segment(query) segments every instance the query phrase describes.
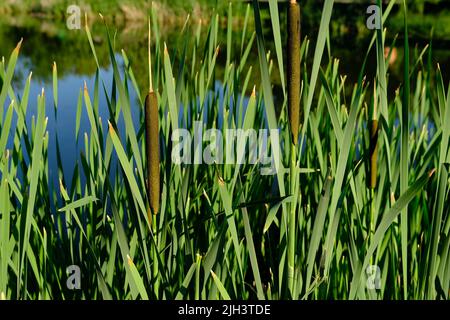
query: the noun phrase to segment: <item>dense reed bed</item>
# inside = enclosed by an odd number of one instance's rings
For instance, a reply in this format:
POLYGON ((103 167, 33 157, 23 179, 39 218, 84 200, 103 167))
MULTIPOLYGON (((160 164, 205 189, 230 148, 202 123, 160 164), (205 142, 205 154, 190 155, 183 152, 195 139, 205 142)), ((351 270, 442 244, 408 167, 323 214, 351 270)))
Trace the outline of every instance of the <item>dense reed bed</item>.
MULTIPOLYGON (((384 53, 386 34, 385 29, 375 31, 357 82, 350 93, 346 91, 346 82, 327 40, 334 0, 325 0, 315 49, 306 35, 299 41, 297 8, 290 12, 289 40, 280 33, 280 17, 276 0, 269 1, 275 52, 266 51, 258 1, 248 6, 240 39, 232 35, 233 5, 228 6, 227 42, 218 44, 219 16, 214 16, 207 28, 206 42, 199 37, 205 26, 187 21, 177 42, 164 43, 159 34, 155 9, 151 15, 152 60, 131 62, 122 50, 123 68, 116 59, 113 37, 105 23, 105 27, 114 79, 102 79, 98 71, 94 87, 81 89, 78 101, 72 103, 78 109, 73 142, 85 147, 71 173, 63 170, 58 159, 59 186, 53 186, 49 177, 49 144, 58 141, 46 131, 47 119, 45 100, 52 96, 56 115, 59 106, 57 65, 53 65, 53 93, 42 92, 36 105, 28 105, 31 73, 21 93, 11 85, 21 44, 0 65, 1 88, 0 97, 0 298, 18 299, 448 299, 450 282, 449 142, 450 136, 450 89, 444 84, 440 67, 432 64, 432 45, 409 51, 406 5, 404 43, 404 78, 401 87, 394 93, 387 92, 389 58, 384 53), (181 127, 194 135, 196 120, 206 129, 271 129, 280 132, 280 142, 272 136, 267 143, 274 159, 276 175, 261 175, 262 163, 222 163, 176 164, 171 157, 174 147, 171 134, 181 127), (81 270, 80 290, 67 289, 68 266, 77 264, 81 270), (272 90, 273 65, 278 63, 284 96, 275 99, 272 90), (139 88, 132 69, 149 67, 150 88, 139 88), (88 116, 92 129, 78 140, 81 113, 88 116), (219 54, 226 57, 226 71, 219 79, 215 71, 219 54), (366 77, 365 64, 377 64, 376 77, 366 77), (260 54, 256 65, 246 58, 254 47, 260 54), (109 109, 108 126, 99 116, 99 108, 109 109), (261 73, 261 83, 250 83, 255 67, 261 73), (132 121, 132 112, 140 113, 139 127, 132 121), (98 104, 101 92, 107 96, 107 105, 98 104), (138 105, 129 99, 132 89, 137 93, 138 105), (284 60, 286 47, 293 51, 288 54, 288 64, 284 60), (369 52, 376 52, 376 61, 371 61, 369 52), (25 116, 30 113, 35 115, 28 124, 25 116), (312 54, 312 64, 305 63, 312 54)), ((95 63, 100 67, 90 29, 85 29, 95 63)), ((394 5, 393 0, 384 9, 383 23, 394 5)), ((234 148, 244 148, 251 143, 240 139, 234 148)), ((189 153, 194 157, 200 151, 194 146, 189 153)), ((232 144, 224 134, 224 145, 232 144)))

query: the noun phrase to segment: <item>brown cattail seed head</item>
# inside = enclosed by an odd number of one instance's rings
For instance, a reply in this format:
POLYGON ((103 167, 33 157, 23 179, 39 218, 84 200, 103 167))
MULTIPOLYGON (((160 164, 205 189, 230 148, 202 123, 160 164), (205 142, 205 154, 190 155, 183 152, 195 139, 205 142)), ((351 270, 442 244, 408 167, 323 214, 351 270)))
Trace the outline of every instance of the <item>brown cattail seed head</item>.
POLYGON ((288 96, 288 113, 293 143, 297 146, 300 118, 300 7, 298 3, 291 1, 288 6, 288 46, 287 55, 288 59, 287 64, 288 96))
POLYGON ((159 163, 160 165, 159 130, 158 105, 156 92, 151 92, 146 96, 145 105, 146 153, 148 168, 148 196, 151 209, 154 215, 159 211, 160 201, 160 174, 159 163))

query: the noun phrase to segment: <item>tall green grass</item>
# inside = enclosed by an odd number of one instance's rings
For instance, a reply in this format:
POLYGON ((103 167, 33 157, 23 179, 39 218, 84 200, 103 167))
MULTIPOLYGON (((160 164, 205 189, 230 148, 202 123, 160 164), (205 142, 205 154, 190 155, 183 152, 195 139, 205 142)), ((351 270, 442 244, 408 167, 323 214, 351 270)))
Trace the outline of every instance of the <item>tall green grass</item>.
MULTIPOLYGON (((74 137, 74 142, 85 147, 71 173, 64 172, 57 147, 59 186, 49 188, 48 144, 52 143, 46 128, 45 102, 49 93, 43 91, 36 106, 28 104, 31 76, 27 78, 23 92, 17 92, 11 84, 21 44, 0 65, 1 88, 0 97, 0 297, 8 299, 448 299, 450 282, 450 236, 449 187, 450 89, 444 85, 441 69, 432 65, 432 46, 408 52, 408 31, 405 5, 405 50, 403 83, 390 100, 387 87, 389 65, 384 56, 386 29, 374 32, 359 79, 349 95, 346 77, 340 74, 339 61, 332 56, 328 31, 334 0, 325 1, 311 66, 308 62, 311 42, 304 36, 298 55, 290 57, 301 63, 301 84, 293 90, 284 87, 284 69, 280 69, 283 91, 298 90, 303 113, 298 143, 293 143, 288 108, 288 93, 276 101, 272 92, 273 64, 292 66, 284 61, 285 40, 280 31, 281 17, 275 0, 269 2, 276 57, 267 50, 258 0, 248 6, 242 36, 235 40, 231 32, 233 4, 229 5, 227 43, 219 43, 220 21, 217 14, 206 28, 187 21, 177 41, 165 42, 159 35, 155 9, 151 15, 153 47, 149 81, 154 100, 147 102, 148 88, 138 88, 133 69, 144 67, 147 61, 130 61, 122 50, 123 69, 116 56, 113 38, 106 23, 105 28, 113 79, 102 79, 95 46, 87 23, 85 30, 98 68, 93 88, 80 88, 74 137), (183 127, 194 135, 194 121, 202 121, 207 129, 279 129, 281 141, 269 140, 269 148, 281 147, 281 154, 273 159, 278 172, 272 176, 260 175, 261 164, 206 164, 178 165, 171 162, 172 131, 183 127), (67 267, 74 264, 81 267, 82 289, 73 291, 66 287, 67 267), (91 129, 78 141, 81 113, 88 116, 91 129), (156 175, 160 180, 160 205, 152 204, 152 200, 156 175), (370 266, 379 266, 379 288, 371 288, 372 275, 370 266), (226 54, 225 74, 219 76, 216 71, 217 59, 226 54), (375 78, 366 77, 365 66, 374 62, 378 66, 375 78), (260 55, 256 66, 247 60, 249 51, 255 49, 260 55), (108 126, 99 116, 99 108, 108 108, 108 126), (261 82, 251 83, 254 68, 259 68, 261 82), (137 92, 138 105, 129 99, 131 91, 137 92), (132 120, 132 113, 141 115, 138 127, 132 120), (107 105, 100 105, 100 91, 106 96, 107 105), (160 163, 149 163, 159 151, 160 163), (26 120, 30 113, 36 115, 28 125, 26 120), (376 52, 376 61, 370 61, 370 52, 376 52), (148 216, 149 206, 159 213, 148 216), (252 8, 255 31, 250 24, 252 8), (214 87, 218 80, 224 93, 214 87), (146 128, 146 113, 152 123, 146 128), (125 123, 120 131, 119 120, 125 123)), ((53 70, 53 101, 56 118, 58 107, 58 78, 56 63, 53 70)), ((382 17, 385 22, 393 5, 392 0, 382 17)), ((236 148, 245 148, 247 141, 238 141, 236 148)))

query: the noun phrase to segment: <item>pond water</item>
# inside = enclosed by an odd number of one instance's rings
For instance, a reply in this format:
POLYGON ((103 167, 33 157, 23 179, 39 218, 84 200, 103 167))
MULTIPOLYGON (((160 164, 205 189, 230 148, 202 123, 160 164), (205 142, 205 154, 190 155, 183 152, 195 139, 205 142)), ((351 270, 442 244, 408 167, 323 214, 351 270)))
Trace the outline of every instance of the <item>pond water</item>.
MULTIPOLYGON (((74 141, 78 95, 85 82, 91 93, 94 87, 96 66, 84 30, 68 30, 63 20, 27 16, 2 18, 0 25, 0 56, 9 57, 10 53, 20 39, 24 40, 13 84, 18 93, 22 92, 27 75, 33 70, 27 121, 29 125, 36 108, 38 95, 44 87, 46 94, 46 113, 49 118, 48 129, 50 138, 49 149, 49 174, 57 187, 56 135, 59 143, 65 176, 70 177, 80 152, 84 149, 83 134, 91 129, 83 106, 83 112, 78 143, 74 141), (57 63, 59 80, 58 84, 59 102, 57 117, 54 116, 52 90, 52 61, 57 63)), ((361 25, 365 24, 365 6, 336 5, 331 28, 331 36, 332 56, 341 59, 340 72, 348 76, 347 81, 350 85, 356 81, 371 34, 367 30, 360 33, 361 25)), ((124 23, 117 25, 113 22, 109 24, 117 28, 116 48, 124 49, 132 62, 146 61, 146 23, 124 23)), ((104 26, 98 22, 91 26, 98 57, 101 65, 100 77, 105 81, 106 89, 110 90, 112 78, 112 71, 109 60, 104 26)), ((310 51, 310 58, 313 54, 314 40, 320 21, 320 5, 308 5, 303 10, 304 22, 302 26, 302 35, 309 35, 313 42, 310 51)), ((433 64, 439 61, 447 82, 450 65, 450 39, 442 38, 434 40, 433 47, 433 64)), ((397 48, 398 57, 389 70, 390 76, 389 91, 392 95, 402 79, 402 66, 403 50, 400 44, 397 48)), ((419 51, 424 47, 430 31, 413 25, 410 43, 413 49, 417 46, 419 51)), ((164 26, 161 32, 162 39, 170 45, 174 45, 179 34, 180 25, 164 26)), ((267 5, 262 4, 267 47, 275 52, 271 32, 270 18, 267 5)), ((107 129, 107 120, 109 116, 104 95, 100 89, 99 100, 99 114, 102 118, 103 126, 107 129)), ((145 90, 147 78, 146 68, 135 67, 134 71, 139 87, 145 90)), ((133 120, 138 123, 140 109, 135 93, 130 85, 130 98, 132 102, 133 120)), ((252 83, 259 83, 257 68, 257 49, 255 44, 248 61, 255 63, 252 83)), ((374 63, 368 63, 367 72, 369 80, 376 73, 376 57, 370 57, 374 63)), ((273 80, 275 96, 281 96, 280 80, 277 76, 278 72, 274 72, 273 80)), ((394 16, 392 27, 395 31, 389 34, 387 43, 391 43, 392 39, 396 32, 400 32, 396 23, 399 14, 394 16)), ((235 14, 238 21, 245 14, 244 4, 240 4, 235 14)), ((225 63, 225 58, 218 56, 219 72, 225 63)), ((226 43, 225 26, 218 36, 226 43)), ((285 19, 284 9, 280 6, 281 22, 285 19)), ((233 33, 240 34, 239 22, 233 33)), ((118 49, 117 60, 123 63, 118 49)), ((206 25, 202 34, 206 37, 206 25)), ((253 16, 252 11, 250 15, 251 21, 253 16)))

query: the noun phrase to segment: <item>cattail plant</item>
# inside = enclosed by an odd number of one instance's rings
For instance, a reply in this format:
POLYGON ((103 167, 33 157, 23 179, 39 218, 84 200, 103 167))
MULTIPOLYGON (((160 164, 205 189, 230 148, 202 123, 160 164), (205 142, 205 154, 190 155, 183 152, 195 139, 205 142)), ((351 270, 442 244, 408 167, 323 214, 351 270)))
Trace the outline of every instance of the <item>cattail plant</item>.
MULTIPOLYGON (((291 158, 290 165, 290 190, 293 195, 296 193, 296 180, 297 175, 296 164, 296 147, 298 142, 298 138, 300 117, 300 7, 296 0, 291 0, 288 7, 288 29, 287 50, 288 64, 287 62, 288 102, 288 113, 292 140, 290 153, 291 158)), ((296 211, 296 198, 295 196, 291 204, 289 219, 288 238, 288 288, 293 295, 294 279, 295 245, 296 211)))
MULTIPOLYGON (((160 177, 159 162, 160 164, 159 131, 158 106, 157 96, 153 89, 151 65, 151 51, 150 47, 151 43, 150 21, 149 21, 148 44, 148 54, 149 76, 149 92, 146 97, 145 102, 145 126, 146 148, 146 155, 148 167, 147 177, 148 181, 148 195, 150 208, 153 214, 158 214, 160 203, 160 177)), ((151 218, 149 214, 149 219, 151 218)))

